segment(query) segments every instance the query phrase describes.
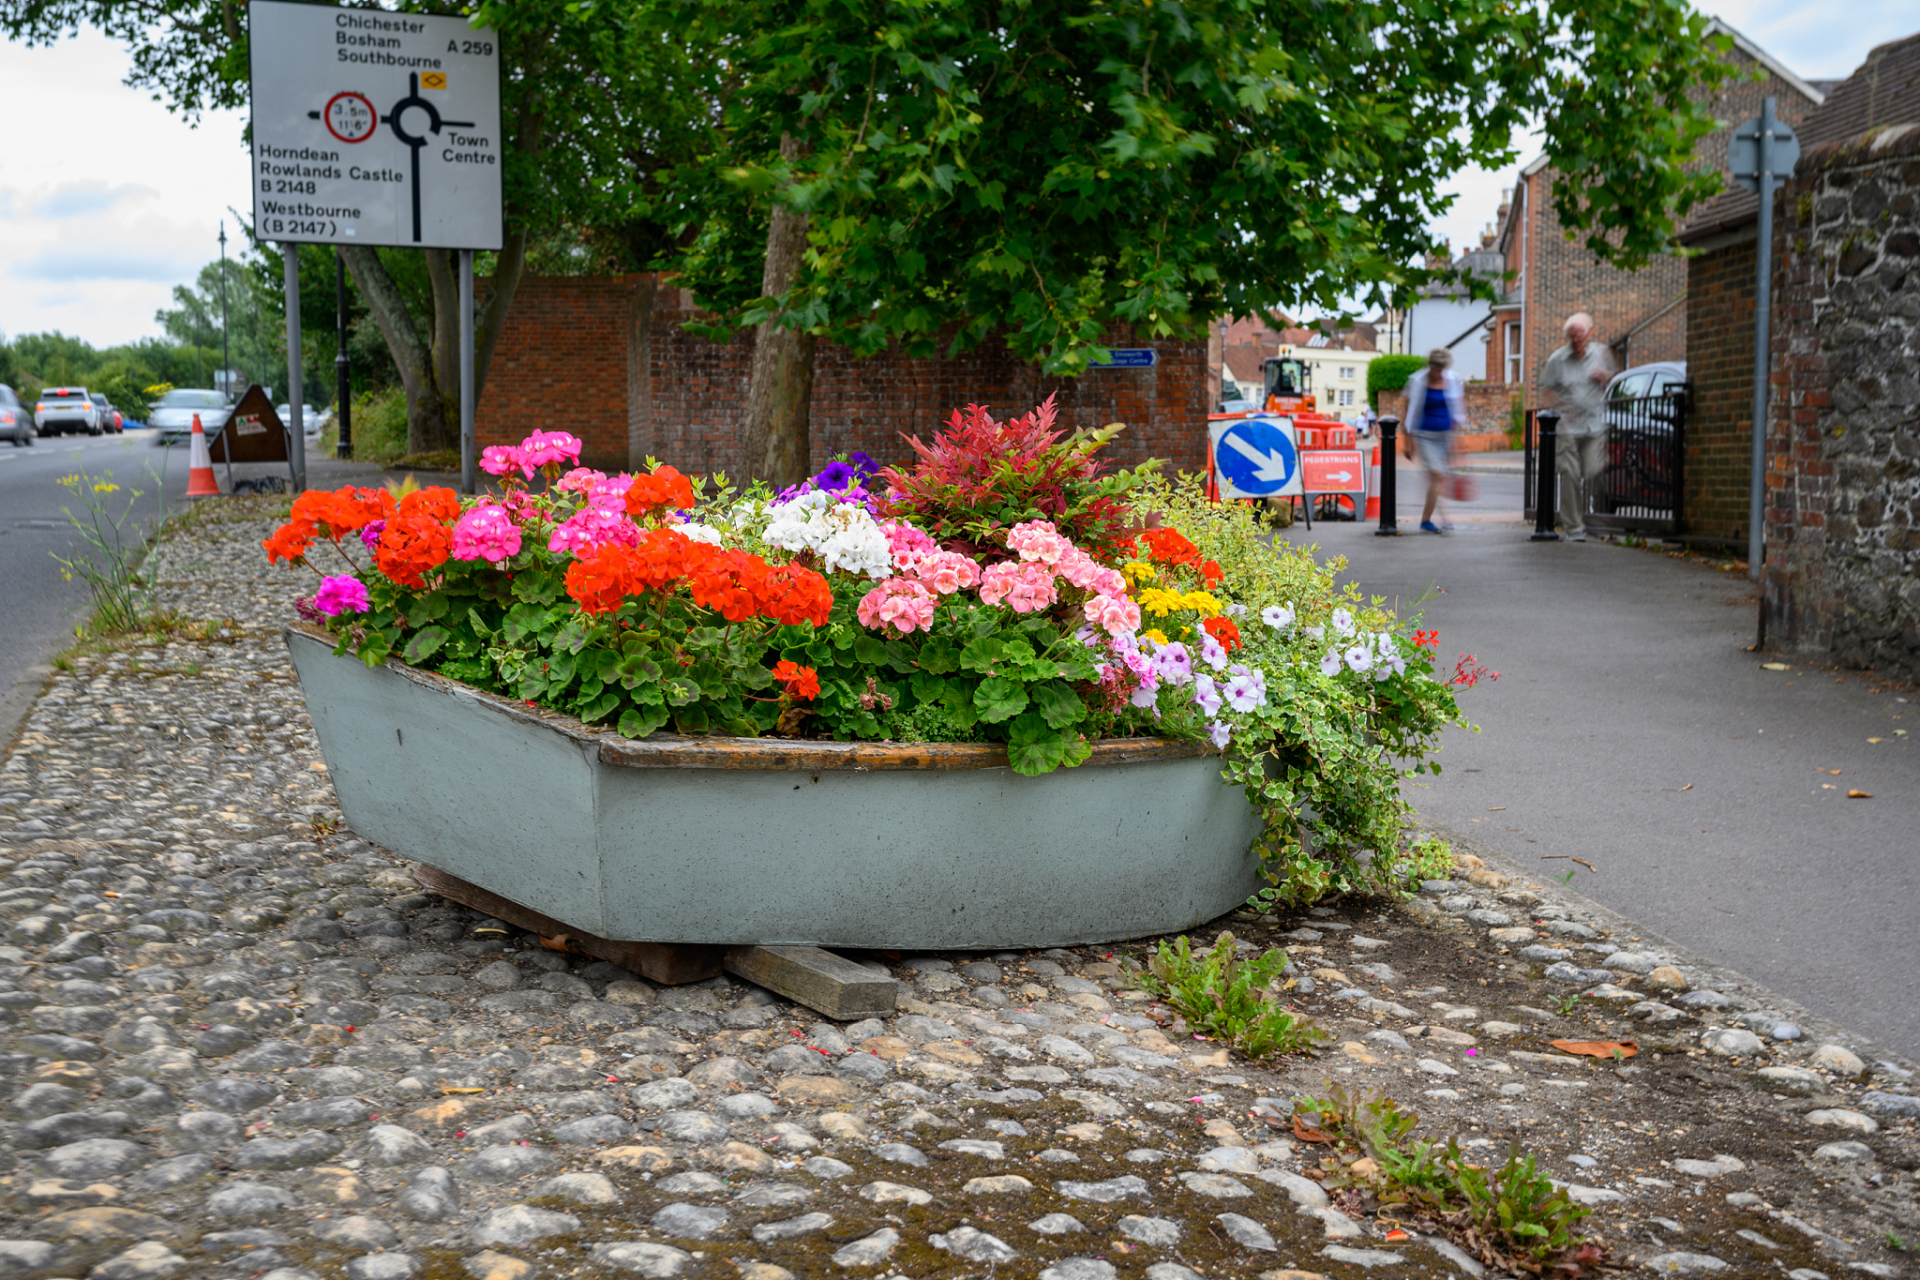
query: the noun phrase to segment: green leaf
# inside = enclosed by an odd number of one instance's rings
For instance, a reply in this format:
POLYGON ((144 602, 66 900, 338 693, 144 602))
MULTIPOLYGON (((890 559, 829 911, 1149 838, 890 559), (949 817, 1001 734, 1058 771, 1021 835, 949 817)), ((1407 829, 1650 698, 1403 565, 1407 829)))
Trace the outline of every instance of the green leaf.
POLYGON ((1000 723, 1024 711, 1030 701, 1026 687, 1004 677, 995 676, 982 681, 974 696, 973 702, 981 720, 990 723, 1000 723))
POLYGON ((657 683, 661 677, 662 671, 658 663, 644 653, 633 653, 620 660, 614 670, 612 678, 616 679, 630 691, 640 685, 657 683))
POLYGON ((682 708, 698 700, 702 692, 699 686, 692 680, 684 676, 676 676, 665 681, 662 687, 666 701, 671 707, 682 708))
POLYGON ((1065 758, 1065 743, 1061 733, 1047 725, 1042 716, 1028 712, 1016 718, 1011 727, 1008 748, 1010 766, 1017 772, 1031 776, 1047 773, 1059 767, 1065 758))
POLYGON ((1005 642, 997 636, 990 635, 977 638, 966 645, 958 657, 961 668, 978 673, 985 673, 1001 659, 1005 649, 1005 642))
POLYGON ((951 643, 943 640, 927 642, 919 652, 917 661, 921 670, 937 675, 947 675, 959 668, 959 656, 951 643))
POLYGON ((1049 726, 1055 729, 1063 729, 1085 718, 1087 710, 1079 695, 1068 686, 1058 681, 1049 681, 1029 686, 1028 691, 1034 705, 1049 726))
POLYGON ((856 660, 862 667, 877 668, 887 665, 889 656, 886 644, 872 636, 863 634, 856 637, 853 644, 853 652, 856 660))
POLYGON ((506 612, 502 632, 505 639, 509 644, 517 644, 544 631, 548 624, 549 616, 547 609, 532 604, 518 603, 506 612))
POLYGON ((673 720, 678 731, 691 734, 708 732, 710 728, 710 720, 708 712, 704 707, 693 705, 679 708, 673 712, 673 720))
POLYGON ((582 722, 593 723, 605 718, 619 708, 624 699, 619 689, 606 689, 596 696, 583 701, 577 713, 582 722))
POLYGON ((667 710, 661 706, 640 706, 630 708, 623 712, 617 723, 617 731, 624 736, 636 739, 644 739, 660 728, 668 719, 667 710))
POLYGON ((403 661, 411 665, 420 665, 440 650, 451 634, 444 626, 427 626, 415 633, 403 650, 403 661))
POLYGON ((521 571, 515 575, 512 586, 514 597, 523 602, 540 605, 550 605, 563 596, 565 588, 564 576, 549 569, 535 567, 521 571))

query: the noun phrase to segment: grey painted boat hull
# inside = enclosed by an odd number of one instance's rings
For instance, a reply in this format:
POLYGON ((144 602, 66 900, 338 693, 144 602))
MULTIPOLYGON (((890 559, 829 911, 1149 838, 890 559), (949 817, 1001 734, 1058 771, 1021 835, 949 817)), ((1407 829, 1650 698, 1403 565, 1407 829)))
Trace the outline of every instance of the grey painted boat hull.
POLYGON ((357 834, 592 934, 623 941, 922 949, 1028 948, 1114 940, 1193 928, 1236 907, 1259 887, 1258 822, 1242 791, 1221 781, 1218 758, 1192 743, 1104 742, 1088 764, 1033 779, 1012 772, 996 749, 979 745, 818 743, 773 739, 652 738, 639 743, 394 662, 372 670, 353 657, 336 657, 325 633, 290 626, 287 641, 345 819, 357 834))

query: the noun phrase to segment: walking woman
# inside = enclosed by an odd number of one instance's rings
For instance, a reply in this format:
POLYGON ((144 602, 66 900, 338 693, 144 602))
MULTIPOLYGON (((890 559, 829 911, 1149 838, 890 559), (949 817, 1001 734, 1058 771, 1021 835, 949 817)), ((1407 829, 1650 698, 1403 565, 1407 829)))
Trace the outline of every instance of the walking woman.
POLYGON ((1462 380, 1450 370, 1453 359, 1450 350, 1438 346, 1429 352, 1427 368, 1411 376, 1405 387, 1407 427, 1404 450, 1409 461, 1417 458, 1428 471, 1429 479, 1420 527, 1426 533, 1440 534, 1452 527, 1446 523, 1441 498, 1454 470, 1456 431, 1466 423, 1462 380))

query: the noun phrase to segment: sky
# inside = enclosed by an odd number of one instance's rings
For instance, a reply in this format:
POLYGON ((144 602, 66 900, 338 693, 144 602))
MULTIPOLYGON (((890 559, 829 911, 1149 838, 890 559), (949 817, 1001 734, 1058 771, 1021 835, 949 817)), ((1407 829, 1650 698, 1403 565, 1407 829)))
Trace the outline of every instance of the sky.
MULTIPOLYGON (((171 290, 217 256, 219 223, 226 218, 231 252, 239 235, 229 208, 251 217, 247 154, 241 144, 244 119, 240 112, 207 113, 195 129, 123 82, 131 63, 124 48, 91 31, 47 49, 0 43, 0 84, 8 88, 10 136, 0 154, 0 335, 60 329, 102 347, 158 334, 154 312, 171 303, 171 290), (41 104, 29 115, 20 104, 41 104)), ((1843 22, 1814 0, 1723 0, 1705 7, 1807 79, 1840 78, 1849 74, 1873 46, 1920 30, 1912 0, 1852 0, 1843 22)), ((1435 230, 1459 252, 1477 240, 1518 167, 1534 155, 1523 138, 1521 159, 1505 171, 1462 171, 1447 188, 1460 196, 1435 230)))

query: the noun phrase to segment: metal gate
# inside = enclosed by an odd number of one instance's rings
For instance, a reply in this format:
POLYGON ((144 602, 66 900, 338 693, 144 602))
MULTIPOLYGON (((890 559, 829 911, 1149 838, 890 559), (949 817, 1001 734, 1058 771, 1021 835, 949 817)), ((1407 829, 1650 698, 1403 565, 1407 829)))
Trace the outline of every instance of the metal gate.
MULTIPOLYGON (((1690 382, 1650 396, 1610 398, 1606 407, 1607 439, 1604 469, 1595 484, 1589 523, 1592 527, 1677 533, 1682 531, 1686 420, 1692 404, 1690 382)), ((1535 410, 1527 410, 1523 432, 1525 519, 1535 519, 1538 457, 1535 410)), ((1558 478, 1554 486, 1557 506, 1558 478)))

